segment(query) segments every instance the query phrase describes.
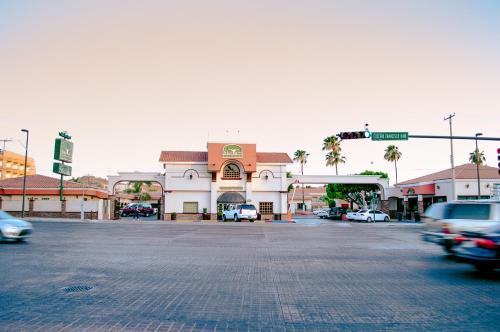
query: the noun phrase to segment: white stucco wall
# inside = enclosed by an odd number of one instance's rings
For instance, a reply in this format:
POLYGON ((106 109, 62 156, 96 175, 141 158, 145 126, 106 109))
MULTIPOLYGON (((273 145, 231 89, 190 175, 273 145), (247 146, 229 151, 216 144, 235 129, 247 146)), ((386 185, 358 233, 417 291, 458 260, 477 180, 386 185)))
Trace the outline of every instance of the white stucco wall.
POLYGON ((198 202, 198 213, 203 213, 203 208, 207 208, 208 211, 210 211, 210 192, 181 191, 175 191, 177 192, 167 193, 165 199, 165 212, 168 213, 175 212, 179 213, 183 213, 183 202, 198 202))

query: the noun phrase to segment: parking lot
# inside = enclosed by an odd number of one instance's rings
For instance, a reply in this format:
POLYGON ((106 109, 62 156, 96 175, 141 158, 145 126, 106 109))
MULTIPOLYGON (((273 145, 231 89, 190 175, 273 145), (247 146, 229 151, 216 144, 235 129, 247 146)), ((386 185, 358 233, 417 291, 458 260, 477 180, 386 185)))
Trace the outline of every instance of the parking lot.
POLYGON ((421 242, 418 235, 421 226, 417 224, 382 223, 368 224, 305 220, 295 224, 220 223, 126 223, 34 222, 34 237, 26 243, 0 243, 1 286, 0 291, 0 331, 88 330, 158 331, 267 330, 289 331, 376 330, 475 330, 488 331, 499 330, 500 273, 478 274, 472 267, 449 260, 436 246, 421 242))

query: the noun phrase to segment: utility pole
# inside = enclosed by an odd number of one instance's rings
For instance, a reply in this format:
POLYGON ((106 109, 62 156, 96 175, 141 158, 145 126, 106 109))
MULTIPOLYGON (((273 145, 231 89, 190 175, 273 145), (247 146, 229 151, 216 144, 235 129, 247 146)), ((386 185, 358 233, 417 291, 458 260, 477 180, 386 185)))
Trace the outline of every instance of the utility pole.
POLYGON ((475 144, 475 155, 476 161, 475 159, 476 165, 477 178, 478 192, 478 200, 481 199, 480 180, 480 173, 479 168, 480 160, 480 156, 479 152, 477 139, 478 137, 484 135, 481 133, 476 133, 475 136, 476 137, 475 144))
POLYGON ((453 137, 452 130, 452 118, 455 117, 455 113, 454 113, 444 118, 445 122, 447 120, 449 121, 450 135, 450 147, 451 151, 450 158, 451 163, 452 179, 452 200, 456 200, 455 179, 454 157, 453 150, 453 140, 452 135, 453 137))

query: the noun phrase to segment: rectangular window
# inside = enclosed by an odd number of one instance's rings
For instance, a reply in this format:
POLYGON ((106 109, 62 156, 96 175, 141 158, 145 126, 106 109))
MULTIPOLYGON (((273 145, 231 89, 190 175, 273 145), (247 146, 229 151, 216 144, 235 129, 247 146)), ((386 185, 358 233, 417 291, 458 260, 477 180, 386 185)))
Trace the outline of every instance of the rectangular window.
POLYGON ((273 202, 260 202, 259 204, 259 208, 260 214, 273 214, 273 202))
POLYGON ((198 202, 184 202, 183 205, 183 213, 198 213, 198 202))

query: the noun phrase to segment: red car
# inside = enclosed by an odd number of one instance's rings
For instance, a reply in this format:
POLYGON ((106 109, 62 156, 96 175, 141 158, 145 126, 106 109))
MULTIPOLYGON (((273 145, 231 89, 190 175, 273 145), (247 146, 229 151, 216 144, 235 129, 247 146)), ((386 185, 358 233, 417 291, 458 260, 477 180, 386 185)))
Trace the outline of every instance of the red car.
POLYGON ((147 217, 154 214, 154 210, 150 204, 138 203, 134 203, 128 205, 120 210, 120 215, 124 217, 126 217, 130 215, 134 215, 136 210, 138 210, 140 215, 147 217))

